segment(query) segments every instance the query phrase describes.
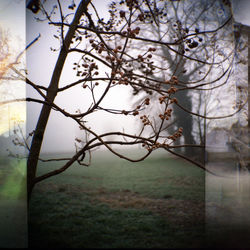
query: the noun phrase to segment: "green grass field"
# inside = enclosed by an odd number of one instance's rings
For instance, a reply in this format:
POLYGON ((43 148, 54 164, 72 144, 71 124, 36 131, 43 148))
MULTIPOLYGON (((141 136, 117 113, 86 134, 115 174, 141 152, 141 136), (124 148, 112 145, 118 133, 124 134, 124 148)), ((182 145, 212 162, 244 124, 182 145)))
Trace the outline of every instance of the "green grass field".
MULTIPOLYGON (((92 166, 87 167, 75 165, 63 173, 39 183, 34 190, 29 209, 29 247, 61 247, 116 248, 125 247, 132 248, 136 247, 151 248, 204 247, 204 187, 204 172, 182 160, 167 158, 161 154, 138 163, 131 163, 103 152, 96 152, 93 156, 92 166)), ((60 166, 58 162, 40 163, 38 175, 60 166)))
POLYGON ((0 159, 0 182, 1 186, 0 193, 0 199, 16 199, 25 198, 26 200, 26 160, 24 160, 10 159, 8 162, 7 158, 3 159, 4 158, 0 159))
POLYGON ((0 228, 0 248, 14 248, 18 247, 23 248, 27 247, 27 211, 26 188, 26 160, 20 160, 12 158, 8 158, 7 156, 1 156, 0 159, 0 221, 1 219, 0 228))

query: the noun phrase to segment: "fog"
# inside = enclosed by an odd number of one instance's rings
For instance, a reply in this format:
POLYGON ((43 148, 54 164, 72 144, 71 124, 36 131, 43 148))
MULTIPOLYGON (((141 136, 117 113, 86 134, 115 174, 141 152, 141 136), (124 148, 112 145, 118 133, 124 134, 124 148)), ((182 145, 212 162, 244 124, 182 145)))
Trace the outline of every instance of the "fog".
MULTIPOLYGON (((39 85, 48 86, 58 56, 58 52, 52 52, 50 47, 58 49, 60 45, 58 41, 54 36, 57 32, 55 27, 48 25, 47 21, 41 22, 36 21, 32 12, 27 9, 26 16, 26 42, 28 44, 40 35, 38 41, 31 46, 27 52, 27 60, 28 78, 35 83, 39 85)), ((75 137, 82 137, 78 127, 73 120, 65 117, 61 114, 52 110, 46 130, 41 152, 70 151, 74 150, 74 141, 75 137)), ((127 132, 132 132, 137 127, 135 118, 109 114, 99 111, 88 116, 88 125, 98 133, 102 133, 106 131, 121 131, 125 128, 127 132)), ((78 109, 82 111, 88 107, 89 100, 90 96, 83 91, 80 85, 63 92, 59 92, 54 102, 67 111, 74 112, 78 109)), ((129 88, 122 86, 118 88, 113 88, 103 101, 103 106, 107 108, 122 109, 127 109, 137 100, 132 98, 131 92, 129 88)), ((60 87, 78 80, 72 68, 76 54, 68 55, 60 81, 60 87)), ((36 124, 41 108, 41 104, 27 103, 27 134, 31 132, 35 129, 36 124)), ((234 9, 235 18, 242 17, 245 21, 247 17, 246 14, 237 14, 247 8, 241 8, 250 2, 242 0, 233 5, 234 9)), ((107 1, 95 0, 94 3, 101 16, 105 18, 108 16, 107 1)), ((27 86, 27 97, 39 97, 31 87, 27 86)), ((104 86, 99 86, 99 94, 101 94, 104 86)), ((231 125, 234 119, 227 119, 231 125)), ((219 126, 218 121, 215 121, 216 126, 219 126)), ((63 4, 69 4, 66 0, 63 4)), ((103 73, 106 71, 103 68, 103 73)), ((98 96, 98 92, 95 94, 98 96)))
POLYGON ((232 0, 232 9, 234 16, 235 21, 244 25, 250 25, 249 15, 250 5, 250 1, 248 0, 232 0))
MULTIPOLYGON (((206 175, 205 191, 206 197, 206 233, 208 241, 219 247, 233 248, 237 247, 249 247, 250 242, 249 235, 250 222, 249 218, 250 200, 250 179, 249 168, 244 167, 245 163, 249 165, 249 143, 248 146, 248 150, 241 146, 241 150, 234 155, 235 151, 227 151, 223 150, 221 157, 218 157, 219 150, 214 143, 213 145, 206 144, 206 149, 212 146, 214 151, 218 156, 210 158, 206 164, 206 168, 217 174, 218 176, 212 175, 208 173, 206 175)), ((244 25, 250 26, 250 18, 249 14, 250 6, 250 1, 246 0, 232 0, 232 9, 235 22, 244 25)), ((241 135, 238 135, 241 144, 245 144, 244 131, 243 127, 248 125, 249 130, 249 121, 243 122, 242 112, 238 113, 236 118, 242 126, 241 135)), ((247 81, 247 73, 249 65, 249 61, 246 65, 245 72, 238 71, 237 65, 235 65, 237 74, 235 81, 237 85, 237 80, 242 81, 242 78, 247 81)), ((222 120, 218 120, 218 127, 225 122, 222 120)), ((230 141, 230 133, 225 137, 227 137, 226 141, 230 141)), ((210 138, 211 142, 215 142, 217 138, 210 138)), ((249 131, 248 133, 248 143, 249 141, 249 131)), ((249 78, 247 83, 249 86, 249 78)), ((245 133, 247 128, 246 126, 245 133)))
MULTIPOLYGON (((210 169, 219 174, 226 174, 231 176, 231 178, 218 177, 206 174, 206 223, 208 227, 215 229, 214 236, 220 234, 221 227, 225 230, 232 228, 240 229, 246 227, 250 228, 250 222, 248 214, 250 207, 249 185, 250 181, 248 172, 241 175, 237 172, 237 162, 227 162, 223 159, 220 161, 211 161, 207 165, 210 169)), ((27 52, 27 60, 28 78, 39 85, 48 86, 57 58, 57 52, 50 52, 50 46, 58 48, 57 40, 53 36, 55 33, 55 29, 47 24, 47 22, 37 22, 33 17, 31 12, 27 9, 26 14, 26 43, 28 44, 41 34, 37 42, 30 47, 27 52)), ((70 119, 65 117, 58 112, 52 111, 45 135, 42 152, 47 152, 70 151, 74 150, 74 138, 81 136, 78 126, 70 119)), ((133 132, 136 128, 136 121, 133 116, 131 117, 111 115, 103 112, 98 112, 89 116, 88 126, 92 127, 98 132, 103 132, 107 130, 116 130, 120 131, 124 128, 129 132, 133 132)), ((79 86, 57 95, 56 103, 69 111, 75 111, 79 108, 84 110, 88 101, 88 97, 79 86)), ((111 92, 104 100, 104 107, 118 108, 129 107, 134 101, 128 87, 120 87, 119 89, 115 88, 111 92)), ((233 0, 233 9, 235 20, 240 23, 249 25, 249 19, 250 1, 246 0, 233 0)), ((27 103, 27 134, 34 130, 41 108, 41 104, 27 103)), ((77 79, 72 72, 72 65, 74 58, 70 57, 66 62, 64 71, 60 81, 60 86, 73 82, 77 79)), ((14 11, 16 18, 10 19, 15 22, 10 22, 8 27, 20 34, 23 34, 23 30, 17 28, 20 20, 22 11, 14 11)), ((106 4, 107 1, 95 0, 97 8, 101 10, 103 14, 107 13, 106 4)), ((27 86, 27 97, 39 97, 32 88, 27 86)), ((10 13, 7 11, 1 13, 0 19, 2 24, 7 16, 11 17, 10 13)), ((6 5, 5 9, 12 4, 15 1, 6 1, 6 5)), ((216 122, 217 126, 223 125, 224 119, 216 122)), ((227 236, 226 240, 238 236, 231 234, 227 236)), ((100 91, 102 90, 102 86, 100 86, 100 91)))
MULTIPOLYGON (((59 48, 58 40, 52 35, 56 34, 56 29, 45 22, 37 22, 34 18, 32 11, 27 11, 27 36, 26 40, 28 44, 41 34, 39 40, 31 46, 27 52, 27 60, 28 78, 35 83, 39 85, 48 86, 57 58, 58 52, 51 52, 50 47, 59 48)), ((82 137, 81 133, 75 121, 65 117, 58 112, 52 111, 50 117, 46 130, 44 140, 42 147, 42 152, 74 151, 74 141, 75 137, 82 137)), ((88 126, 92 128, 99 133, 107 131, 121 131, 124 129, 129 132, 133 132, 135 125, 135 121, 134 117, 118 116, 99 111, 88 116, 88 126)), ((86 104, 89 103, 90 96, 84 92, 80 85, 60 93, 56 96, 55 103, 67 111, 75 112, 78 108, 82 111, 87 108, 86 104)), ((133 102, 130 91, 127 87, 112 88, 101 104, 107 108, 124 109, 128 109, 133 102)), ((60 81, 60 87, 78 80, 72 67, 76 54, 69 55, 66 61, 60 81)), ((32 132, 35 128, 36 123, 41 109, 41 104, 27 103, 27 133, 32 132)), ((106 1, 97 0, 92 3, 96 3, 96 7, 100 12, 103 17, 107 16, 106 1)), ((27 97, 39 97, 31 87, 27 86, 27 97)), ((102 93, 104 87, 100 86, 96 94, 97 96, 102 93)))

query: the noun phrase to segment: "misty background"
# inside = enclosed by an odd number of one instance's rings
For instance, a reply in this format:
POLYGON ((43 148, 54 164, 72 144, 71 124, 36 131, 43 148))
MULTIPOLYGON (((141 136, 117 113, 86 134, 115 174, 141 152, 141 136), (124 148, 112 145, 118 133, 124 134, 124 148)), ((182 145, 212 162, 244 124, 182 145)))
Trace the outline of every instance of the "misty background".
MULTIPOLYGON (((27 52, 27 60, 28 78, 32 81, 39 85, 48 86, 57 59, 58 53, 50 51, 50 47, 58 49, 60 45, 58 41, 53 35, 57 34, 56 28, 46 22, 37 22, 34 18, 32 11, 27 10, 26 19, 26 28, 27 34, 26 39, 27 45, 41 34, 39 40, 30 47, 27 52)), ((75 137, 81 138, 83 136, 75 122, 52 110, 45 134, 42 150, 43 153, 48 152, 59 152, 74 151, 75 137)), ((99 111, 88 116, 88 121, 87 125, 99 133, 107 131, 121 131, 126 128, 126 131, 134 131, 136 124, 136 120, 133 116, 127 117, 119 115, 113 115, 103 111, 99 111)), ((89 92, 83 91, 81 84, 58 94, 55 101, 59 106, 70 112, 74 112, 79 109, 83 110, 86 109, 91 97, 89 92)), ((125 86, 119 86, 110 90, 107 96, 103 99, 102 106, 107 108, 122 109, 128 109, 133 102, 130 90, 125 86)), ((78 80, 72 68, 77 57, 76 53, 68 56, 60 80, 60 87, 78 80)), ((35 128, 36 123, 41 109, 41 104, 27 103, 27 133, 32 132, 35 128)), ((108 18, 108 12, 107 1, 97 0, 93 2, 98 10, 104 18, 108 18)), ((27 96, 39 97, 32 87, 27 86, 27 96)), ((96 95, 101 94, 104 86, 99 86, 96 95)), ((71 1, 66 1, 62 3, 67 7, 71 1)))
MULTIPOLYGON (((35 15, 27 9, 26 14, 26 43, 28 44, 39 36, 38 41, 27 50, 26 61, 28 73, 28 78, 36 84, 44 86, 48 86, 58 56, 58 52, 52 52, 50 48, 57 49, 60 47, 59 41, 54 37, 57 33, 57 28, 51 25, 48 25, 47 21, 39 22, 33 18, 40 15, 35 15)), ((75 137, 82 137, 80 130, 73 120, 67 118, 58 112, 52 110, 45 134, 41 152, 64 152, 74 150, 75 137)), ((99 111, 88 116, 88 126, 94 129, 98 133, 102 133, 106 131, 121 131, 124 129, 129 132, 133 132, 137 128, 138 120, 131 116, 114 115, 99 111)), ((83 110, 88 107, 87 104, 90 100, 89 93, 84 93, 83 89, 79 85, 67 90, 59 93, 54 102, 69 112, 74 112, 78 109, 83 110)), ((105 98, 103 104, 106 108, 127 109, 137 100, 133 98, 132 91, 125 86, 114 87, 105 98)), ((33 103, 27 103, 27 113, 26 134, 32 132, 35 128, 36 124, 41 108, 41 104, 33 103)), ((75 72, 72 70, 72 66, 76 59, 76 53, 67 58, 62 75, 60 79, 60 87, 80 79, 75 76, 75 72)), ((233 7, 235 18, 240 17, 242 22, 247 22, 249 16, 244 12, 248 7, 249 1, 240 0, 242 1, 233 1, 233 7)), ((93 2, 102 17, 108 18, 108 1, 94 0, 93 2)), ((26 97, 40 97, 32 87, 26 86, 26 97)), ((217 121, 213 123, 219 127, 227 121, 217 121)), ((236 117, 227 119, 229 124, 235 122, 236 117)), ((64 1, 63 4, 65 8, 72 2, 70 1, 64 1)), ((100 94, 103 88, 99 85, 100 94)))

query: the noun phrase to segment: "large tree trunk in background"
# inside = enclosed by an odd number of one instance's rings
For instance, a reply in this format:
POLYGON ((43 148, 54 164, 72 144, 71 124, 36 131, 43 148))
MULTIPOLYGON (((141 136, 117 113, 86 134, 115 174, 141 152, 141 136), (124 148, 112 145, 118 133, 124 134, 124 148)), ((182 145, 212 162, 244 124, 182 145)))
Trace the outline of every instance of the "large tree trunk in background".
MULTIPOLYGON (((192 133, 193 131, 193 116, 177 106, 178 105, 174 105, 173 108, 173 112, 176 119, 175 126, 176 124, 177 128, 181 127, 183 128, 183 132, 184 144, 193 144, 191 145, 197 144, 192 133)), ((189 95, 189 91, 185 90, 187 91, 180 91, 175 94, 175 96, 177 99, 179 104, 184 107, 188 110, 192 111, 192 97, 193 96, 189 95)), ((196 155, 200 153, 198 148, 198 150, 194 147, 184 147, 182 152, 181 153, 181 149, 175 149, 175 151, 184 155, 190 158, 192 158, 196 155)), ((179 66, 179 67, 176 73, 176 74, 181 81, 185 82, 189 82, 190 79, 189 76, 182 73, 185 69, 185 63, 184 63, 179 66)), ((174 144, 178 145, 180 141, 178 141, 174 144)))
MULTIPOLYGON (((175 125, 176 123, 177 128, 181 127, 183 128, 183 132, 184 142, 186 144, 196 144, 196 143, 192 134, 193 128, 193 119, 192 115, 186 112, 180 108, 176 105, 174 105, 174 114, 177 119, 175 125)), ((181 92, 177 92, 175 96, 178 100, 178 102, 188 110, 192 110, 192 100, 190 96, 188 96, 188 91, 179 91, 181 92)), ((194 147, 185 147, 184 150, 184 155, 190 157, 194 156, 194 147)))
MULTIPOLYGON (((186 112, 180 108, 176 105, 173 105, 173 113, 176 120, 175 125, 177 128, 182 127, 183 129, 184 144, 196 144, 193 134, 192 135, 193 129, 193 119, 192 115, 186 112)), ((182 57, 178 60, 183 60, 179 64, 177 59, 172 57, 168 49, 162 46, 162 52, 164 56, 172 67, 169 67, 173 74, 178 75, 178 79, 184 82, 189 82, 191 76, 194 72, 188 74, 184 74, 185 70, 187 66, 186 60, 182 57)), ((188 95, 189 91, 181 91, 174 94, 180 104, 188 110, 192 111, 192 96, 188 95)), ((185 150, 182 153, 180 148, 173 149, 175 152, 180 153, 188 157, 193 157, 198 152, 194 152, 194 147, 185 147, 181 150, 185 150)), ((171 127, 167 129, 171 133, 177 132, 173 129, 175 127, 171 127)), ((173 145, 179 145, 179 140, 177 140, 173 145)), ((179 52, 183 50, 182 44, 179 48, 179 52)), ((198 67, 197 71, 200 69, 198 67)))
MULTIPOLYGON (((51 106, 44 104, 41 111, 36 127, 32 140, 31 146, 27 162, 27 188, 28 200, 30 200, 30 196, 34 186, 36 182, 35 181, 38 161, 45 131, 51 110, 51 106)), ((47 94, 47 98, 52 104, 58 92, 58 86, 60 78, 65 61, 67 57, 69 46, 81 17, 86 9, 88 4, 91 1, 89 0, 85 1, 81 1, 76 11, 75 15, 64 40, 64 44, 61 48, 53 73, 48 89, 47 94)))

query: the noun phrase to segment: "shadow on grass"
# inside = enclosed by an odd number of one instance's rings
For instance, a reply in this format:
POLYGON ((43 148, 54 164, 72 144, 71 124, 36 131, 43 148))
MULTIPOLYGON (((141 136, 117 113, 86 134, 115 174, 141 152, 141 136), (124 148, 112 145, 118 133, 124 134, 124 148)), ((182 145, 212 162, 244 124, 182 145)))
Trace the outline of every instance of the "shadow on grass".
MULTIPOLYGON (((66 247, 75 248, 79 247, 98 248, 184 248, 188 247, 199 248, 204 247, 205 231, 204 224, 204 172, 197 168, 182 161, 159 157, 148 159, 142 162, 133 164, 100 154, 93 158, 93 165, 87 168, 75 165, 64 173, 40 183, 36 186, 32 195, 29 211, 29 247, 66 247)), ((58 168, 56 164, 48 164, 40 167, 40 174, 50 169, 58 168)))
MULTIPOLYGON (((108 247, 113 248, 128 247, 149 248, 156 247, 161 248, 172 247, 202 247, 204 242, 204 232, 203 223, 192 225, 184 225, 171 222, 167 217, 158 215, 145 207, 140 209, 132 208, 132 206, 125 208, 124 207, 116 208, 110 206, 105 203, 98 201, 97 195, 93 198, 90 193, 79 193, 72 196, 72 192, 59 192, 56 196, 51 192, 37 192, 32 199, 30 206, 29 223, 29 247, 72 247, 70 248, 80 247, 103 248, 108 247)), ((178 216, 178 210, 175 215, 178 216)))

